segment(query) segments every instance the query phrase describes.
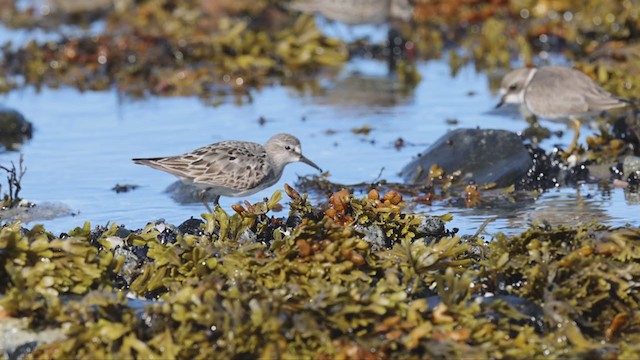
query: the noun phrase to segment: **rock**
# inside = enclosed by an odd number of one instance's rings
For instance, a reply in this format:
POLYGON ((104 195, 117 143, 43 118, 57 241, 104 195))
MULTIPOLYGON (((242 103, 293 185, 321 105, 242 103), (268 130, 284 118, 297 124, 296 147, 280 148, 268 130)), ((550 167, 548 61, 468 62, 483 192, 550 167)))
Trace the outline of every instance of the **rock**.
POLYGON ((140 186, 139 185, 131 184, 116 184, 111 190, 117 193, 124 193, 135 190, 136 189, 140 186))
POLYGON ((34 221, 48 220, 71 215, 76 215, 70 208, 63 204, 47 203, 42 203, 34 206, 31 204, 21 205, 5 210, 0 210, 0 220, 5 220, 11 222, 20 221, 23 223, 28 223, 34 221))
POLYGON ((164 219, 160 219, 155 222, 154 229, 159 232, 158 239, 164 245, 176 243, 179 230, 175 226, 166 223, 164 219))
POLYGON ((36 332, 29 329, 27 318, 3 318, 0 322, 0 358, 16 359, 20 359, 24 358, 40 344, 45 343, 49 343, 65 338, 64 331, 62 328, 53 328, 40 330, 36 332))
POLYGON ((31 139, 33 129, 32 124, 25 119, 24 116, 15 110, 1 106, 0 107, 0 144, 8 150, 14 150, 19 149, 21 144, 25 141, 31 139))
POLYGON ((258 242, 258 237, 255 232, 254 232, 247 228, 242 232, 238 238, 238 243, 242 245, 251 244, 258 242))
POLYGON ((178 226, 178 231, 183 234, 190 234, 200 236, 204 234, 204 230, 201 226, 205 222, 200 219, 196 219, 192 217, 178 226))
POLYGON ((636 174, 640 174, 640 157, 632 156, 628 156, 624 158, 623 165, 623 169, 624 177, 627 178, 633 174, 636 173, 636 174))
POLYGON ((110 248, 112 249, 125 246, 124 239, 118 236, 110 236, 106 238, 104 240, 110 244, 110 248))
POLYGON ((114 251, 114 258, 123 257, 124 261, 123 265, 120 267, 120 271, 116 274, 119 276, 125 281, 126 287, 130 286, 132 281, 138 274, 136 270, 140 266, 141 262, 139 258, 133 251, 128 249, 124 247, 117 247, 114 251))
POLYGON ((404 167, 400 174, 408 184, 421 184, 427 182, 429 168, 435 163, 449 174, 458 171, 462 172, 461 182, 474 181, 478 184, 496 183, 497 187, 505 187, 513 184, 520 180, 532 165, 532 161, 522 141, 518 135, 512 132, 504 130, 483 129, 458 129, 448 133, 437 141, 410 163, 404 167))
POLYGON ((364 240, 372 245, 373 250, 389 248, 391 245, 390 241, 386 237, 381 227, 375 224, 372 224, 368 226, 364 226, 359 224, 354 225, 354 229, 358 232, 364 235, 363 240, 364 240))
POLYGON ((421 222, 417 228, 418 236, 425 237, 439 237, 444 236, 446 232, 445 228, 445 224, 443 220, 437 217, 417 215, 421 218, 421 222))

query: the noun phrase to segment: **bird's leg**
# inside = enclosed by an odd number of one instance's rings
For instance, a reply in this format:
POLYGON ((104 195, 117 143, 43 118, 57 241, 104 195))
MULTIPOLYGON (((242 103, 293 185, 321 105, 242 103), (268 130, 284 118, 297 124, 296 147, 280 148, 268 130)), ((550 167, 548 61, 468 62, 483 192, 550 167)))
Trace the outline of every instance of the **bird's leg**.
POLYGON ((574 130, 575 130, 573 139, 571 143, 567 149, 565 153, 565 159, 569 157, 576 151, 580 134, 581 123, 578 119, 572 118, 571 121, 572 121, 574 130))
POLYGON ((213 200, 214 206, 219 207, 219 203, 220 195, 215 195, 213 200))
POLYGON ((404 56, 404 51, 405 41, 400 32, 394 26, 390 25, 389 29, 387 33, 387 47, 385 50, 387 53, 387 61, 388 71, 391 76, 395 75, 397 68, 398 63, 398 59, 402 59, 404 56))
MULTIPOLYGON (((200 201, 204 204, 209 213, 213 213, 212 209, 210 207, 205 198, 206 193, 208 189, 202 189, 199 193, 199 197, 200 201)), ((217 197, 215 200, 215 203, 217 203, 217 197)), ((218 198, 220 197, 216 195, 218 198)))

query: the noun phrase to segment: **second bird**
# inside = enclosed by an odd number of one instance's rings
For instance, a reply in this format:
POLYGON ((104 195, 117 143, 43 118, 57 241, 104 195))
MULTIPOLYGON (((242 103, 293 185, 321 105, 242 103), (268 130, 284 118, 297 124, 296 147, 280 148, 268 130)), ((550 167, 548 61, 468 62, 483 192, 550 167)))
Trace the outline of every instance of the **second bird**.
POLYGON ((413 7, 408 0, 295 0, 290 3, 290 7, 296 10, 309 13, 318 13, 329 19, 351 25, 368 24, 378 24, 393 20, 409 21, 412 17, 413 7))
POLYGON ((210 208, 204 199, 205 194, 209 191, 215 195, 214 204, 218 202, 219 196, 247 196, 274 185, 281 177, 285 166, 290 163, 297 162, 303 162, 321 171, 316 164, 302 155, 300 142, 295 136, 288 134, 278 134, 269 139, 264 146, 256 143, 244 141, 224 141, 212 144, 181 155, 166 157, 132 159, 135 163, 144 165, 173 174, 181 179, 185 183, 194 185, 200 189, 200 199, 211 213, 210 208))
POLYGON ((539 68, 522 68, 513 70, 505 75, 502 81, 500 90, 501 100, 497 107, 506 103, 523 104, 532 113, 538 117, 550 120, 574 118, 579 118, 591 114, 625 106, 630 102, 617 97, 605 90, 584 73, 571 68, 556 66, 547 66, 539 68))

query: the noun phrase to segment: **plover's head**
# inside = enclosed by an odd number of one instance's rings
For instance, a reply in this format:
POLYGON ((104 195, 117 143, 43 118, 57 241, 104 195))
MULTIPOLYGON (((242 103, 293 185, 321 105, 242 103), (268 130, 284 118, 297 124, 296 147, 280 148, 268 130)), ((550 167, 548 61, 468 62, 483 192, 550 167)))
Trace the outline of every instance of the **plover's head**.
POLYGON ((316 164, 302 155, 300 142, 294 135, 284 134, 278 134, 269 139, 265 145, 265 150, 274 162, 278 165, 283 166, 289 163, 296 162, 303 162, 321 171, 322 171, 316 164))
POLYGON ((502 80, 499 92, 501 98, 496 107, 499 107, 506 103, 509 104, 522 104, 524 101, 524 96, 525 90, 533 75, 536 69, 532 68, 518 68, 520 69, 515 69, 506 74, 502 80))

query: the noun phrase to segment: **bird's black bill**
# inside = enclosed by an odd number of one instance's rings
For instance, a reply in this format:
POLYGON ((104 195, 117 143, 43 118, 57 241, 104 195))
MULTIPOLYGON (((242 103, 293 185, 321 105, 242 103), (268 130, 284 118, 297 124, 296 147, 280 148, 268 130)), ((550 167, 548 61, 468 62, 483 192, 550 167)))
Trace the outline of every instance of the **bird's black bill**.
POLYGON ((309 165, 313 167, 321 172, 322 172, 322 169, 317 165, 313 162, 307 158, 303 156, 301 156, 299 161, 309 165))
POLYGON ((500 101, 495 107, 496 109, 499 108, 505 104, 505 101, 503 96, 500 100, 500 101))

